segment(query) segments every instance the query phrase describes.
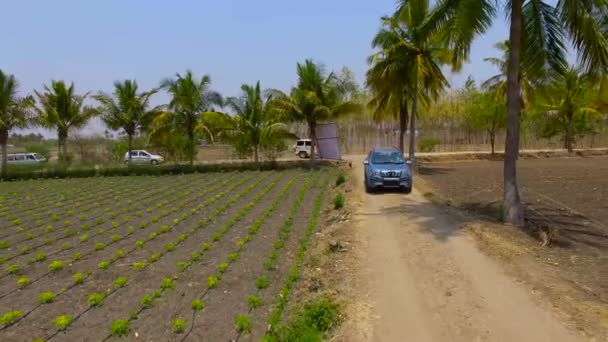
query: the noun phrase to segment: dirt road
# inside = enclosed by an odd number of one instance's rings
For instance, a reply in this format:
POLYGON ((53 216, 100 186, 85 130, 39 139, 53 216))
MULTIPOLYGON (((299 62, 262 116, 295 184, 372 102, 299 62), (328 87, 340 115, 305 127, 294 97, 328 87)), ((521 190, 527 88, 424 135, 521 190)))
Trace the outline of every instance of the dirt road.
POLYGON ((360 276, 369 287, 364 297, 371 299, 371 325, 367 331, 350 340, 393 341, 513 341, 517 342, 532 341, 536 342, 581 341, 580 337, 566 328, 545 306, 535 303, 529 290, 502 272, 500 266, 481 253, 470 238, 458 230, 458 222, 430 203, 416 189, 409 195, 393 193, 385 194, 363 194, 363 157, 351 158, 357 181, 361 186, 357 188, 362 202, 355 215, 363 243, 361 252, 364 259, 360 276))

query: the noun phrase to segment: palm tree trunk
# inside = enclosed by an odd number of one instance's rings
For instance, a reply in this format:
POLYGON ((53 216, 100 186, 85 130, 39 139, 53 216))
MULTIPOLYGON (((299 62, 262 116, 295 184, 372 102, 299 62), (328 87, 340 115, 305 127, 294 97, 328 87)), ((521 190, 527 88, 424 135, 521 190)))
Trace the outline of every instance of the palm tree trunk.
POLYGON ((521 90, 519 77, 520 73, 522 30, 523 26, 522 7, 522 0, 511 0, 512 5, 510 29, 510 56, 508 65, 507 80, 507 122, 505 148, 504 173, 504 199, 503 203, 504 217, 505 221, 520 227, 524 225, 524 209, 521 202, 517 180, 517 161, 519 150, 519 136, 521 105, 521 90))
POLYGON ((406 152, 405 151, 404 141, 408 123, 408 114, 407 101, 404 100, 400 105, 401 106, 399 116, 400 125, 399 140, 399 147, 402 153, 406 152))
POLYGON ((58 158, 60 162, 67 162, 67 148, 66 144, 67 136, 68 135, 66 130, 62 129, 61 128, 58 132, 58 158))
POLYGON ((310 160, 311 164, 313 164, 315 159, 316 141, 316 131, 315 133, 316 127, 316 122, 310 122, 309 125, 309 133, 311 141, 311 151, 310 160))
POLYGON ((254 159, 255 163, 258 163, 258 147, 257 143, 254 147, 254 159))
POLYGON ((410 120, 410 139, 409 154, 409 158, 411 162, 412 167, 415 168, 415 148, 416 138, 415 119, 417 114, 418 100, 418 88, 417 69, 416 74, 413 81, 414 85, 413 94, 414 94, 412 102, 412 110, 410 120))
POLYGON ((194 134, 193 129, 189 129, 188 134, 188 141, 189 147, 188 145, 189 153, 189 161, 191 166, 193 165, 194 159, 195 150, 194 143, 194 134))
POLYGON ((131 153, 132 149, 132 145, 133 135, 130 133, 128 133, 128 164, 131 165, 132 161, 132 157, 131 153))
POLYGON ((573 144, 574 140, 573 135, 574 135, 573 130, 573 115, 569 113, 567 115, 567 123, 565 139, 565 147, 569 153, 573 153, 573 144))
POLYGON ((490 140, 491 148, 491 154, 494 155, 495 153, 495 142, 496 136, 495 129, 489 129, 488 132, 490 140))
POLYGON ((2 151, 2 153, 1 177, 0 178, 5 178, 8 176, 7 153, 8 133, 8 129, 5 128, 0 130, 0 143, 2 151))

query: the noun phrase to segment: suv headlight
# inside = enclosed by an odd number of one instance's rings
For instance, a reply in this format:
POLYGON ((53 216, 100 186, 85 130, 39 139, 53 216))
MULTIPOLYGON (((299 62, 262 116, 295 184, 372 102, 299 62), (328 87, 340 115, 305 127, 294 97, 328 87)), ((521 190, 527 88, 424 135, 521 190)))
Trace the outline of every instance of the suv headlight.
POLYGON ((377 170, 373 170, 371 173, 371 177, 381 178, 381 172, 377 170))

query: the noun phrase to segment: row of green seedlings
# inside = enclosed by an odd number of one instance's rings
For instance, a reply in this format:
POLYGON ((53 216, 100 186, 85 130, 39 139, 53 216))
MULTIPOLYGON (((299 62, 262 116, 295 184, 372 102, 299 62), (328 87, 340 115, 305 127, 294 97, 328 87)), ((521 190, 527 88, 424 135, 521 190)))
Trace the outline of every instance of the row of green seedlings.
MULTIPOLYGON (((114 195, 110 196, 103 196, 98 193, 93 194, 87 191, 87 196, 92 196, 92 202, 101 197, 105 197, 110 202, 113 198, 115 202, 119 199, 121 194, 130 194, 139 195, 143 198, 150 196, 145 192, 155 191, 155 189, 158 193, 159 187, 150 187, 146 190, 142 192, 141 189, 142 187, 136 184, 128 187, 125 189, 119 189, 114 191, 114 195)), ((65 207, 78 209, 84 203, 80 202, 77 202, 71 205, 67 205, 60 200, 55 202, 55 208, 61 208, 65 207)), ((191 182, 190 179, 181 179, 183 180, 178 184, 186 189, 191 182)), ((47 212, 52 221, 59 221, 60 217, 51 211, 47 212)), ((95 202, 90 205, 82 207, 83 211, 92 207, 99 207, 99 203, 95 202)), ((40 215, 42 210, 38 209, 36 213, 34 213, 28 217, 38 218, 35 216, 40 215)), ((170 185, 166 185, 165 188, 173 188, 177 184, 172 184, 170 185)), ((35 220, 39 224, 42 220, 35 220)))
MULTIPOLYGON (((126 251, 122 249, 118 249, 115 254, 114 258, 106 261, 101 261, 98 265, 98 269, 107 269, 119 259, 123 258, 138 249, 144 248, 147 242, 155 239, 162 234, 166 234, 188 217, 188 215, 195 215, 198 211, 206 206, 214 203, 239 186, 253 178, 251 177, 242 179, 220 193, 206 200, 193 209, 185 216, 180 216, 180 218, 175 218, 172 222, 173 226, 165 225, 161 226, 157 231, 152 232, 146 240, 137 240, 134 247, 130 250, 126 251)), ((100 242, 95 244, 94 249, 86 253, 76 253, 72 259, 73 263, 78 261, 82 258, 104 249, 113 244, 118 243, 123 239, 133 234, 135 229, 130 229, 125 237, 116 234, 112 236, 111 240, 107 245, 100 242)), ((54 260, 49 266, 49 271, 30 282, 29 278, 25 277, 20 277, 17 281, 17 287, 11 291, 4 294, 0 295, 0 299, 5 297, 23 288, 36 282, 52 273, 51 265, 56 264, 63 264, 62 260, 54 260)), ((209 188, 204 194, 223 188, 231 180, 227 180, 213 188, 209 188)), ((20 273, 19 265, 11 265, 6 270, 11 274, 16 274, 20 273)), ((141 226, 142 230, 147 226, 141 226)), ((200 198, 205 197, 202 194, 200 198)))
MULTIPOLYGON (((176 264, 178 272, 183 272, 187 270, 202 259, 204 255, 216 244, 220 242, 223 236, 227 233, 253 209, 255 205, 263 199, 283 179, 283 175, 281 175, 254 197, 247 205, 240 209, 228 223, 220 227, 217 231, 213 233, 211 241, 203 243, 200 250, 192 253, 189 261, 181 261, 176 264)), ((120 319, 111 323, 110 328, 110 334, 105 338, 107 339, 113 336, 126 336, 129 332, 130 322, 136 320, 141 312, 152 307, 157 299, 161 298, 163 293, 167 289, 164 285, 169 283, 169 279, 173 280, 172 284, 180 278, 176 276, 164 278, 160 290, 155 291, 151 294, 145 294, 140 303, 139 309, 133 312, 128 319, 120 319)), ((238 252, 228 254, 229 262, 233 262, 239 259, 240 252, 251 239, 251 236, 247 236, 244 240, 237 241, 238 252)), ((187 324, 185 320, 181 318, 177 318, 172 321, 173 329, 175 333, 183 333, 187 324)), ((283 198, 293 184, 295 180, 293 179, 285 185, 278 198, 274 201, 272 206, 276 206, 283 198)), ((208 290, 216 287, 218 283, 221 279, 221 275, 208 276, 207 283, 208 290)), ((194 300, 192 304, 192 310, 197 311, 204 309, 203 295, 200 299, 194 300)), ((217 266, 220 274, 226 272, 229 266, 228 262, 223 262, 217 266)))
POLYGON ((322 188, 315 200, 312 213, 303 238, 300 242, 294 261, 288 276, 280 292, 275 301, 274 308, 269 318, 267 326, 268 330, 263 341, 271 341, 276 334, 278 325, 281 319, 284 310, 289 300, 290 294, 295 284, 299 278, 302 265, 305 260, 306 254, 310 243, 311 237, 314 233, 317 227, 328 189, 330 179, 328 175, 323 183, 322 188))
MULTIPOLYGON (((199 222, 199 226, 194 229, 193 234, 196 230, 204 228, 204 226, 213 220, 213 216, 219 215, 239 199, 247 194, 263 181, 263 178, 259 178, 256 182, 243 191, 219 208, 212 214, 208 215, 204 221, 199 222)), ((162 291, 166 290, 170 288, 167 284, 172 284, 176 279, 172 277, 168 277, 163 280, 163 285, 161 290, 155 292, 154 296, 146 295, 142 301, 142 307, 136 314, 130 315, 134 320, 137 314, 149 306, 155 298, 160 298, 162 291)), ((203 244, 201 252, 193 252, 191 256, 191 262, 178 262, 177 267, 178 271, 184 271, 191 266, 192 263, 201 259, 203 252, 212 248, 210 243, 203 244)), ((94 293, 89 296, 89 303, 96 303, 95 306, 100 305, 102 301, 108 298, 115 290, 109 293, 94 293)), ((133 268, 141 270, 160 259, 153 255, 148 263, 134 263, 133 268)), ((185 239, 181 235, 176 243, 170 243, 165 246, 166 253, 173 251, 176 244, 182 243, 185 239)), ((263 191, 263 195, 267 193, 279 182, 282 177, 276 180, 263 191)), ((249 208, 240 211, 235 217, 239 220, 251 209, 249 208)), ((113 324, 112 330, 120 332, 121 319, 113 324)), ((76 319, 86 312, 87 310, 76 317, 76 319)), ((262 198, 258 196, 256 201, 262 198)))
MULTIPOLYGON (((23 238, 13 243, 17 244, 26 241, 31 241, 35 239, 41 239, 55 231, 55 227, 50 223, 45 227, 41 227, 46 223, 42 220, 36 219, 35 223, 37 227, 28 230, 23 238)), ((69 218, 62 222, 65 229, 64 239, 74 235, 74 230, 71 228, 75 225, 69 218)), ((150 194, 134 189, 133 194, 139 195, 138 198, 128 200, 127 202, 136 203, 139 198, 145 198, 152 195, 162 196, 161 192, 150 194)), ((87 213, 93 206, 80 208, 80 213, 77 218, 82 223, 89 223, 85 221, 90 218, 87 213)), ((21 246, 18 255, 25 255, 32 251, 33 248, 29 246, 21 246)), ((103 201, 104 204, 116 202, 116 206, 120 209, 121 203, 117 201, 118 195, 112 198, 108 198, 103 201)), ((75 214, 74 210, 79 208, 77 203, 64 213, 69 217, 73 217, 75 214)), ((37 247, 44 245, 49 245, 61 239, 53 239, 45 238, 37 247)), ((52 211, 49 211, 49 216, 54 223, 61 220, 61 217, 52 211)), ((11 245, 6 239, 0 242, 0 248, 6 249, 11 245)), ((23 226, 18 226, 16 230, 19 233, 24 232, 23 226)), ((99 213, 100 216, 105 214, 101 213, 96 208, 93 216, 99 213)), ((98 207, 103 203, 95 202, 95 206, 98 207)), ((20 224, 20 220, 16 219, 13 223, 20 224)), ((124 212, 128 212, 128 208, 124 208, 124 212)), ((84 226, 88 227, 88 224, 81 225, 84 226)), ((107 212, 111 208, 106 208, 107 212)), ((0 260, 5 262, 8 260, 0 260)), ((93 217, 91 221, 95 218, 93 217)))
POLYGON ((52 219, 57 219, 58 216, 54 214, 51 209, 73 208, 77 208, 85 204, 93 203, 98 197, 111 199, 122 194, 137 194, 141 186, 138 184, 128 186, 124 185, 117 189, 102 191, 96 188, 102 185, 94 184, 98 186, 88 186, 86 190, 80 189, 79 197, 68 199, 67 202, 65 197, 51 195, 46 206, 41 205, 38 199, 28 203, 30 208, 25 210, 26 216, 29 220, 21 220, 16 217, 17 213, 12 212, 7 214, 7 218, 12 221, 13 225, 18 227, 22 224, 29 223, 35 223, 41 226, 39 218, 46 209, 48 216, 52 219))
MULTIPOLYGON (((43 246, 49 246, 59 240, 72 237, 76 234, 75 230, 69 228, 65 230, 62 238, 44 241, 41 245, 31 247, 29 246, 22 248, 19 254, 9 258, 5 258, 4 262, 11 260, 18 256, 27 254, 43 246)), ((45 261, 47 257, 73 248, 72 244, 68 242, 62 245, 60 249, 48 255, 41 252, 36 254, 34 259, 29 259, 28 264, 45 261)), ((85 243, 92 237, 104 234, 107 230, 102 228, 98 229, 97 233, 90 236, 88 232, 90 228, 88 225, 84 225, 80 228, 85 232, 79 238, 79 243, 85 243)), ((149 222, 140 222, 140 228, 142 229, 146 228, 148 224, 158 221, 158 217, 154 216, 149 222)), ((7 270, 9 274, 14 274, 15 270, 19 271, 20 269, 18 265, 10 265, 7 270)), ((115 231, 120 226, 120 222, 114 221, 112 224, 112 231, 115 231)), ((114 234, 111 238, 112 242, 116 242, 121 239, 120 235, 114 234)), ((136 231, 131 225, 126 232, 127 236, 132 234, 136 231)), ((84 255, 81 253, 74 253, 74 259, 78 259, 84 255)), ((103 243, 99 242, 96 246, 97 250, 103 248, 103 243)), ((177 196, 172 200, 176 200, 180 197, 186 197, 191 193, 187 191, 187 194, 183 196, 177 196)), ((130 216, 126 215, 122 221, 129 222, 130 216)), ((143 215, 140 210, 135 213, 138 218, 143 215)), ((166 210, 161 213, 166 216, 170 213, 166 210)), ((97 223, 103 224, 104 220, 98 220, 97 223)), ((46 229, 54 230, 53 226, 50 226, 46 229)), ((164 205, 168 205, 170 201, 166 200, 164 205)), ((164 193, 159 193, 159 197, 163 197, 164 193)), ((173 212, 177 211, 177 207, 172 209, 173 212)), ((198 200, 201 196, 197 196, 194 200, 198 200)), ((151 198, 149 203, 155 200, 155 198, 151 198)), ((133 203, 130 199, 126 203, 133 203)), ((207 193, 206 191, 203 195, 207 193)))
MULTIPOLYGON (((57 188, 57 186, 52 186, 53 189, 58 189, 59 191, 51 192, 45 187, 39 187, 37 193, 30 188, 24 187, 20 187, 20 192, 16 193, 15 199, 4 206, 0 206, 0 217, 6 217, 10 220, 15 218, 11 215, 15 215, 30 211, 32 206, 38 208, 52 207, 58 201, 63 201, 76 195, 80 198, 83 198, 83 193, 85 198, 91 198, 98 194, 111 193, 115 191, 121 191, 125 188, 124 183, 117 187, 118 182, 106 183, 100 181, 94 182, 95 186, 91 187, 90 180, 86 180, 86 184, 77 185, 73 184, 67 184, 62 188, 57 188)), ((77 201, 77 198, 72 199, 77 201)))
MULTIPOLYGON (((247 302, 249 309, 248 314, 239 314, 235 316, 234 324, 238 334, 236 341, 238 341, 242 334, 246 334, 250 333, 253 326, 253 321, 251 317, 252 312, 264 304, 261 294, 264 290, 270 286, 270 280, 273 278, 269 275, 277 269, 277 265, 285 245, 289 238, 293 227, 294 220, 300 209, 304 201, 306 195, 311 186, 311 177, 309 176, 306 180, 290 210, 289 214, 283 224, 277 236, 277 241, 273 244, 273 248, 269 253, 264 262, 264 268, 266 272, 258 277, 255 282, 256 291, 247 298, 247 302)), ((313 188, 317 186, 319 177, 315 173, 313 188)))
MULTIPOLYGON (((104 222, 103 216, 108 216, 113 219, 117 214, 110 212, 111 208, 107 207, 104 213, 97 209, 103 204, 116 203, 117 208, 121 208, 120 198, 119 194, 105 199, 101 203, 97 201, 87 206, 82 207, 77 202, 64 213, 68 216, 74 216, 74 209, 79 209, 78 219, 82 222, 89 219, 99 225, 104 222), (86 215, 90 209, 93 209, 92 215, 86 215)), ((153 198, 162 196, 164 192, 165 188, 175 189, 175 186, 186 189, 191 187, 191 181, 185 181, 177 185, 161 187, 152 187, 141 192, 141 188, 134 187, 131 191, 123 192, 123 194, 130 195, 137 195, 136 198, 126 200, 127 205, 133 206, 136 211, 135 206, 139 206, 139 199, 146 198, 153 198)), ((56 222, 61 220, 61 216, 50 210, 47 213, 51 221, 56 222)), ((54 226, 50 224, 36 237, 42 237, 46 234, 51 234, 54 230, 54 226)), ((22 240, 15 242, 17 243, 33 239, 34 235, 30 229, 26 234, 22 240)), ((42 230, 45 223, 44 221, 36 217, 34 222, 36 226, 42 230)), ((12 223, 19 226, 16 228, 17 234, 25 231, 20 225, 20 220, 16 219, 12 223)), ((66 231, 70 231, 69 227, 73 225, 71 220, 66 220, 62 223, 68 228, 66 231)), ((8 241, 0 241, 0 248, 8 248, 8 241)), ((130 210, 127 208, 123 208, 123 213, 127 213, 130 210)), ((57 202, 58 207, 64 207, 63 203, 57 202)), ((40 214, 38 212, 32 215, 35 216, 40 214)), ((141 211, 139 211, 139 216, 141 216, 141 211)))
MULTIPOLYGON (((182 341, 186 339, 189 333, 193 329, 197 314, 204 306, 204 299, 208 296, 212 289, 214 289, 222 279, 222 277, 228 270, 239 258, 245 247, 259 232, 268 218, 274 213, 277 208, 284 200, 288 194, 296 180, 296 178, 294 178, 283 188, 275 200, 249 228, 247 233, 241 240, 237 241, 235 250, 227 255, 227 260, 218 264, 217 269, 218 273, 212 275, 207 278, 207 289, 201 294, 199 298, 192 303, 192 313, 191 317, 192 323, 190 330, 181 340, 182 341), (203 305, 198 305, 199 303, 203 303, 203 305)), ((184 326, 188 323, 184 319, 178 317, 178 319, 184 326)))
MULTIPOLYGON (((113 288, 109 292, 93 293, 88 298, 89 308, 77 316, 77 318, 88 311, 91 307, 100 306, 102 301, 119 289, 125 286, 127 279, 126 277, 118 277, 113 283, 113 288)), ((137 262, 132 265, 135 270, 142 270, 160 259, 167 253, 174 251, 176 246, 186 240, 190 236, 187 234, 181 234, 176 242, 165 244, 165 253, 154 253, 148 260, 148 262, 137 262)), ((57 297, 77 285, 84 283, 83 273, 77 273, 73 276, 74 282, 69 286, 56 295, 51 292, 42 292, 49 300, 45 302, 47 304, 53 302, 57 297)), ((41 305, 39 305, 23 314, 20 310, 6 312, 7 320, 2 322, 6 325, 2 330, 24 318, 41 305)), ((230 205, 249 192, 265 179, 260 177, 256 182, 230 200, 223 206, 221 210, 216 210, 213 215, 217 216, 222 212, 230 205)), ((214 218, 211 216, 207 216, 206 220, 198 222, 200 224, 189 233, 192 234, 203 227, 214 218)), ((251 179, 253 176, 244 179, 226 190, 223 194, 229 193, 239 185, 251 179)), ((54 272, 63 269, 63 263, 59 261, 52 263, 52 271, 54 272)), ((223 196, 215 196, 202 203, 201 207, 211 204, 223 197, 223 196)), ((123 250, 118 250, 112 263, 126 255, 123 250)), ((110 262, 103 261, 98 264, 98 268, 102 269, 106 269, 111 265, 110 262)), ((127 253, 143 247, 145 243, 136 243, 136 247, 127 253)), ((93 272, 90 270, 85 274, 89 275, 93 272)), ((59 317, 73 317, 68 315, 63 315, 59 317)), ((178 262, 178 268, 182 265, 178 262)), ((63 331, 61 328, 56 331, 63 331)))
MULTIPOLYGON (((67 227, 63 234, 63 238, 58 238, 57 240, 45 239, 42 245, 48 246, 57 241, 66 238, 76 235, 74 229, 70 228, 72 225, 71 221, 65 221, 64 224, 67 227)), ((135 208, 140 206, 134 201, 130 199, 126 201, 126 205, 130 205, 134 208, 123 208, 123 213, 135 212, 135 216, 140 217, 144 214, 141 210, 135 211, 135 208)), ((172 199, 166 199, 162 204, 168 204, 172 201, 188 196, 191 192, 188 192, 182 196, 177 196, 172 199)), ((109 207, 105 209, 106 215, 110 216, 110 218, 116 218, 117 214, 109 211, 111 210, 109 207)), ((22 250, 20 254, 23 255, 31 252, 34 248, 27 246, 25 250, 22 250)), ((95 221, 95 224, 99 226, 105 223, 105 219, 100 218, 95 221)), ((49 233, 55 231, 55 226, 50 225, 45 229, 49 233)), ((120 222, 114 221, 112 224, 112 229, 116 229, 120 226, 120 222)), ((87 224, 81 226, 82 231, 88 231, 91 227, 87 224)), ((152 203, 157 197, 150 197, 143 203, 152 203)), ((68 249, 72 244, 65 244, 58 252, 68 249)), ((130 221, 131 217, 127 215, 122 219, 125 223, 130 221)), ((163 198, 164 194, 162 191, 156 194, 158 198, 163 198)), ((87 240, 88 234, 81 237, 81 240, 87 240)), ((153 208, 148 208, 147 213, 153 212, 153 208)), ((183 185, 186 187, 191 187, 191 183, 183 185)), ((98 232, 102 233, 106 231, 100 228, 98 232)), ((121 203, 117 203, 117 207, 121 207, 121 203)), ((3 262, 9 261, 7 259, 3 262)), ((113 199, 117 201, 117 198, 113 199)), ((41 245, 35 247, 41 247, 41 245)))

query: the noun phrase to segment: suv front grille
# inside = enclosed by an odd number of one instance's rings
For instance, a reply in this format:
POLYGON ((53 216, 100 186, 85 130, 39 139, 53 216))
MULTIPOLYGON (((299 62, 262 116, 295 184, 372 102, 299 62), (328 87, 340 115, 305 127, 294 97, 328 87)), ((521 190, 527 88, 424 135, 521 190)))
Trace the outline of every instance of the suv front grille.
POLYGON ((383 178, 384 177, 397 178, 401 176, 401 172, 399 171, 382 171, 381 173, 383 178))

